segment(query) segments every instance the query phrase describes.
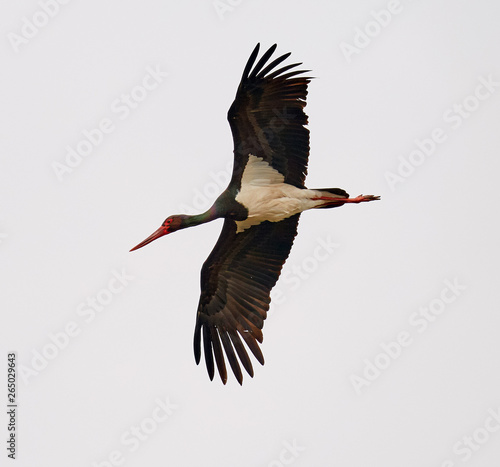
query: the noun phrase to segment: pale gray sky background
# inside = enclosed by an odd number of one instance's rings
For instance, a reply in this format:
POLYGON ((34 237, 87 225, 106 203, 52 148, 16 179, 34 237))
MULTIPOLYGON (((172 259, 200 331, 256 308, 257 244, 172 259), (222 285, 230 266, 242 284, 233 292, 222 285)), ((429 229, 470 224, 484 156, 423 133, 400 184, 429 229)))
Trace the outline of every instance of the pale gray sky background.
MULTIPOLYGON (((43 0, 5 3, 0 6, 1 27, 0 224, 1 297, 0 356, 0 438, 7 439, 7 352, 18 353, 17 467, 195 466, 240 467, 318 466, 369 467, 490 467, 500 459, 500 365, 498 175, 500 167, 500 64, 499 4, 491 1, 337 1, 325 2, 233 0, 187 2, 43 0), (264 50, 276 42, 279 54, 292 51, 288 64, 299 60, 317 78, 310 84, 307 109, 311 130, 310 187, 338 186, 355 196, 361 193, 382 195, 380 202, 305 213, 264 327, 264 368, 255 363, 255 376, 240 387, 232 376, 225 387, 217 377, 210 383, 204 366, 195 366, 192 345, 201 266, 218 238, 222 221, 179 232, 132 254, 127 250, 152 233, 169 214, 204 211, 225 187, 232 154, 232 139, 226 116, 247 59, 258 41, 264 50)), ((7 449, 1 448, 1 465, 7 465, 7 449)))

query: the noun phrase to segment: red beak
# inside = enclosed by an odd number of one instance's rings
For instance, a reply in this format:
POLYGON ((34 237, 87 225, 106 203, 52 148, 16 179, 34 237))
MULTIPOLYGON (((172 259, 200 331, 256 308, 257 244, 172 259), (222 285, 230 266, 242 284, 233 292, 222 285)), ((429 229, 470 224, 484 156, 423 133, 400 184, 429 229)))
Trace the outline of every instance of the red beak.
POLYGON ((169 232, 168 228, 162 225, 162 226, 151 235, 143 241, 130 250, 131 251, 137 250, 138 249, 161 237, 169 233, 169 232))

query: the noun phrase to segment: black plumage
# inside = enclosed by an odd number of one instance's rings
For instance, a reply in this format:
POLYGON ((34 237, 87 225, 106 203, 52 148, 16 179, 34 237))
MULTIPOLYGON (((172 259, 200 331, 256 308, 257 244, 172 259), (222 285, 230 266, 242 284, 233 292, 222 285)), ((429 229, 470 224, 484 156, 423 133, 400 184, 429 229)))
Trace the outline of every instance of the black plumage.
POLYGON ((249 375, 253 377, 253 367, 247 348, 260 363, 265 364, 259 344, 263 341, 262 329, 270 303, 270 293, 278 279, 296 236, 300 212, 307 209, 336 207, 348 203, 356 203, 378 199, 370 195, 350 199, 344 190, 337 188, 310 190, 304 186, 309 154, 309 132, 306 127, 307 117, 304 111, 310 78, 302 75, 308 70, 294 70, 300 63, 277 67, 291 55, 285 54, 270 62, 277 45, 267 50, 256 63, 259 49, 258 43, 246 64, 234 101, 227 114, 234 140, 234 165, 230 184, 207 212, 195 216, 177 215, 168 217, 159 229, 133 249, 137 249, 166 234, 219 218, 225 218, 220 236, 213 250, 203 265, 201 273, 201 293, 197 313, 194 338, 195 361, 199 364, 203 350, 209 377, 213 379, 216 365, 224 385, 227 380, 226 358, 240 385, 243 379, 240 362, 249 375))
MULTIPOLYGON (((223 383, 228 379, 222 349, 224 349, 234 374, 241 384, 242 376, 236 355, 238 355, 248 373, 253 376, 253 367, 240 340, 243 339, 259 362, 264 365, 264 360, 257 342, 263 343, 262 329, 270 301, 270 292, 277 281, 283 265, 289 254, 296 234, 299 214, 279 222, 265 222, 237 234, 235 220, 226 219, 218 242, 203 266, 201 276, 201 294, 197 315, 194 344, 196 362, 200 362, 201 352, 200 340, 203 334, 206 365, 211 379, 214 374, 213 354, 223 383)), ((307 170, 309 151, 309 131, 306 127, 307 117, 303 110, 306 104, 307 88, 310 78, 295 76, 305 71, 285 72, 301 64, 292 64, 272 71, 291 54, 281 55, 264 68, 276 48, 276 43, 267 51, 252 69, 259 51, 259 43, 252 53, 245 67, 235 99, 227 114, 234 140, 234 163, 232 179, 227 191, 237 189, 250 154, 258 155, 285 176, 286 183, 303 188, 307 170)))

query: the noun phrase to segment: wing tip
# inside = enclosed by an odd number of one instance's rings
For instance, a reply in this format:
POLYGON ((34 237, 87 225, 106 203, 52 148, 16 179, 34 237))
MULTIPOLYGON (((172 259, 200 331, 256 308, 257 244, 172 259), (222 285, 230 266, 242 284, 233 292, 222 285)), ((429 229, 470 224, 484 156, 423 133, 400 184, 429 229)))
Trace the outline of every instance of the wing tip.
MULTIPOLYGON (((278 47, 276 42, 264 53, 256 64, 255 64, 260 48, 260 41, 253 50, 248 60, 243 73, 241 81, 242 83, 246 81, 265 78, 272 79, 278 76, 285 71, 296 66, 302 65, 302 62, 292 64, 281 68, 268 75, 267 74, 290 56, 292 52, 288 52, 278 57, 265 67, 265 66, 278 47)), ((312 71, 310 70, 300 70, 293 73, 296 74, 312 71)), ((306 79, 310 79, 308 76, 306 79)))
MULTIPOLYGON (((201 335, 203 334, 203 343, 207 373, 211 382, 214 378, 216 365, 222 384, 227 385, 228 376, 223 354, 228 358, 233 374, 241 387, 243 384, 243 373, 239 365, 241 363, 250 377, 254 378, 254 371, 251 361, 241 345, 241 341, 234 343, 235 336, 229 334, 229 339, 220 338, 218 328, 197 323, 195 331, 194 348, 195 359, 197 366, 201 360, 201 335), (239 360, 234 353, 235 349, 239 360), (215 338, 218 342, 214 342, 215 338)), ((245 338, 247 346, 260 364, 264 366, 264 357, 257 343, 262 341, 253 336, 245 338), (247 341, 251 339, 251 343, 247 341)))
POLYGON ((199 322, 199 319, 197 319, 193 341, 193 345, 195 358, 195 361, 197 365, 200 363, 201 357, 201 326, 199 322))
POLYGON ((260 49, 260 43, 257 43, 257 44, 253 50, 248 60, 243 72, 241 81, 243 82, 247 79, 253 65, 254 64, 260 49))

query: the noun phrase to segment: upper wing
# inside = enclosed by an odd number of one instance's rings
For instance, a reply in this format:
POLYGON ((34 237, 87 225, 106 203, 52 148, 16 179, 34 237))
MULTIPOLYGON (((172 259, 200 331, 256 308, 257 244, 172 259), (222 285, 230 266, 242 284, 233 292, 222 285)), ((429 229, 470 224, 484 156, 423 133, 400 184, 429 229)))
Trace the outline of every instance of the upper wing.
POLYGON ((258 344, 263 338, 261 329, 269 307, 271 290, 279 276, 283 265, 289 254, 297 229, 299 214, 275 223, 265 221, 237 234, 234 220, 226 219, 219 239, 212 252, 204 263, 201 274, 201 295, 198 308, 194 339, 195 362, 199 363, 201 355, 201 335, 203 334, 205 360, 210 379, 214 377, 214 356, 223 384, 228 380, 223 352, 223 348, 237 380, 242 384, 242 374, 236 354, 248 373, 253 377, 253 368, 249 357, 242 343, 242 338, 260 363, 264 365, 264 360, 258 344))
POLYGON ((285 73, 301 63, 291 64, 272 71, 276 67, 288 57, 290 53, 280 56, 267 65, 268 61, 276 48, 276 44, 271 47, 254 66, 259 50, 259 44, 257 44, 247 63, 233 103, 228 112, 228 118, 234 139, 234 159, 233 180, 239 180, 246 164, 249 154, 261 157, 277 170, 284 175, 286 183, 303 188, 306 175, 309 152, 309 131, 303 126, 307 124, 307 116, 303 110, 306 104, 307 88, 310 78, 294 76, 309 70, 297 70, 285 73))

